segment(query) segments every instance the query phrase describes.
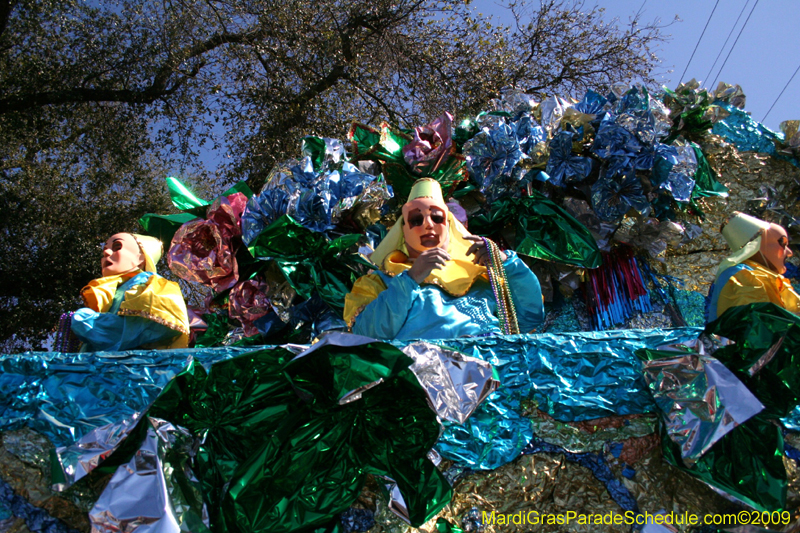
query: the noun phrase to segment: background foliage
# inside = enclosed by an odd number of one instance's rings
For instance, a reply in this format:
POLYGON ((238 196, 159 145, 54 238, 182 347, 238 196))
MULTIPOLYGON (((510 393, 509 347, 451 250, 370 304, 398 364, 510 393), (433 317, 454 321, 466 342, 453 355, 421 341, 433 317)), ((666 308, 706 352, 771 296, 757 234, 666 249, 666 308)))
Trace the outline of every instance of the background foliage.
POLYGON ((312 3, 292 0, 118 1, 88 3, 77 0, 0 0, 0 348, 3 352, 40 347, 62 311, 78 308, 80 287, 98 274, 99 245, 113 232, 137 230, 136 221, 143 213, 170 211, 162 178, 172 173, 193 184, 200 196, 243 179, 257 192, 275 162, 298 155, 298 139, 307 134, 343 138, 352 120, 375 125, 384 120, 397 127, 408 128, 423 124, 447 110, 462 118, 478 111, 505 86, 514 84, 533 94, 582 94, 584 89, 637 80, 650 85, 657 59, 652 50, 663 38, 660 28, 633 16, 626 24, 604 20, 602 9, 567 0, 509 3, 515 23, 507 28, 475 13, 468 3, 457 0, 322 0, 312 3), (218 154, 223 163, 209 165, 209 153, 218 154))

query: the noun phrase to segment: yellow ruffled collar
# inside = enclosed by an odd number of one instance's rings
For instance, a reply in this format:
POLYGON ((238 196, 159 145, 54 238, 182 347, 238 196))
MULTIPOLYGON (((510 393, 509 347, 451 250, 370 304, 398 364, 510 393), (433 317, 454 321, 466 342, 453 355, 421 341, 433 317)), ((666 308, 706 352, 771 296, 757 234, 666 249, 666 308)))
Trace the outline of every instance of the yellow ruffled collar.
MULTIPOLYGON (((485 267, 478 265, 467 259, 455 258, 447 262, 444 268, 433 270, 423 283, 436 285, 452 296, 462 296, 466 294, 478 278, 488 279, 487 271, 485 267)), ((396 276, 411 268, 413 261, 408 258, 406 254, 400 251, 395 251, 387 256, 382 266, 384 271, 391 276, 396 276)))

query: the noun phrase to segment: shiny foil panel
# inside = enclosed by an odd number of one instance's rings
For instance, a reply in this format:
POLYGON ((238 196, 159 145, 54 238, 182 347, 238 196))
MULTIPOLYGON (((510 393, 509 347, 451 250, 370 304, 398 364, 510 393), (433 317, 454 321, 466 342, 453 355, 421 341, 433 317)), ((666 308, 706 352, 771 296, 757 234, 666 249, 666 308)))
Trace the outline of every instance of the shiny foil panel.
POLYGON ((687 465, 693 464, 725 435, 763 410, 764 407, 739 379, 721 363, 712 357, 695 353, 688 353, 646 361, 643 366, 645 378, 657 403, 662 410, 667 433, 680 448, 682 458, 687 465))
POLYGON ((475 358, 465 356, 461 353, 425 342, 415 342, 403 348, 404 353, 414 359, 414 364, 410 368, 426 391, 431 406, 441 419, 463 424, 482 401, 498 387, 499 381, 493 378, 493 369, 488 362, 475 358))

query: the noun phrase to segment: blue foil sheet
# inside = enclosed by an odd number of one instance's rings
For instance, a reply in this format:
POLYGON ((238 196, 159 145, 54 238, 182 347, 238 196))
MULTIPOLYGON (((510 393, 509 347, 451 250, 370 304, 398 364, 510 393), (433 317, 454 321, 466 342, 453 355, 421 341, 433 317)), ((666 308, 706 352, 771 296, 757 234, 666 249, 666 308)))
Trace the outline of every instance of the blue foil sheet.
POLYGON ((530 154, 535 147, 539 144, 547 141, 547 132, 542 126, 537 124, 535 120, 529 114, 525 114, 515 123, 515 132, 521 151, 526 154, 530 154))
POLYGON ((605 108, 608 100, 594 91, 591 90, 587 91, 582 100, 573 106, 574 108, 582 113, 594 115, 597 116, 593 124, 599 124, 605 112, 605 108))
POLYGON ((642 215, 649 214, 651 207, 644 193, 641 182, 634 171, 630 170, 625 174, 621 176, 614 176, 610 171, 603 174, 591 187, 592 194, 591 199, 592 205, 598 218, 605 221, 617 221, 623 218, 628 211, 632 208, 642 215))
POLYGON ((617 116, 609 111, 604 117, 599 126, 592 148, 592 152, 602 159, 608 160, 607 173, 611 176, 633 170, 637 155, 644 148, 635 135, 617 122, 617 116))
POLYGON ((561 187, 568 184, 581 182, 588 176, 592 169, 592 159, 579 156, 572 153, 573 139, 575 135, 573 132, 562 131, 555 136, 551 141, 549 146, 550 150, 550 156, 547 163, 546 171, 549 176, 549 180, 553 185, 561 187))
POLYGON ((507 180, 516 181, 523 177, 523 170, 517 167, 517 163, 527 157, 522 151, 517 137, 515 124, 508 124, 503 121, 491 128, 484 128, 464 145, 463 152, 466 157, 468 169, 482 192, 488 196, 492 196, 493 189, 498 188, 494 181, 501 182, 507 180))
POLYGON ((694 150, 691 146, 677 146, 674 152, 662 150, 656 157, 652 175, 652 181, 660 190, 668 193, 676 200, 680 202, 690 202, 695 185, 694 176, 697 170, 697 159, 694 150))
POLYGON ((775 154, 776 150, 775 142, 781 139, 779 135, 753 119, 748 113, 730 104, 720 101, 714 103, 730 113, 728 117, 715 123, 712 128, 712 134, 719 135, 735 145, 739 151, 753 151, 771 154, 775 154))
POLYGON ((68 354, 53 352, 33 352, 0 355, 0 431, 7 431, 26 426, 46 436, 57 446, 68 446, 96 428, 128 419, 145 408, 157 397, 161 390, 193 357, 205 365, 251 351, 251 348, 227 348, 208 350, 185 349, 181 350, 138 350, 123 352, 103 352, 68 354))

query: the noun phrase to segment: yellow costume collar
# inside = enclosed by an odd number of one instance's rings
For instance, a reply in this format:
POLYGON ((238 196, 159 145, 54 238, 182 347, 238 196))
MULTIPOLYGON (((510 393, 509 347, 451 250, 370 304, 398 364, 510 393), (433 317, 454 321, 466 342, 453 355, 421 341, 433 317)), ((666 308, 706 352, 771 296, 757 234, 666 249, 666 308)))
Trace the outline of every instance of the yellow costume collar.
MULTIPOLYGON (((486 268, 473 262, 466 252, 473 243, 463 237, 468 234, 466 229, 452 214, 448 212, 449 245, 447 251, 452 259, 446 263, 445 268, 433 270, 423 283, 435 284, 453 296, 461 296, 466 294, 476 280, 481 277, 488 279, 486 268)), ((371 256, 371 260, 389 275, 395 276, 412 267, 413 263, 408 257, 402 230, 403 219, 402 215, 378 246, 371 256)))

